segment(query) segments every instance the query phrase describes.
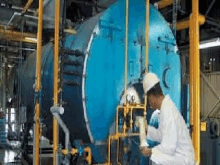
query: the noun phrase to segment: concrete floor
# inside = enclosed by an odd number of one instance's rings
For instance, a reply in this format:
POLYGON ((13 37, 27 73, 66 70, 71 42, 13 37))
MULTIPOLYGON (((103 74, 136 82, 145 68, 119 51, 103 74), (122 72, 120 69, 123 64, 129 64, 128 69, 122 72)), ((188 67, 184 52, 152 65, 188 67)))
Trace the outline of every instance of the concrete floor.
POLYGON ((4 149, 0 149, 0 165, 13 165, 11 164, 16 165, 20 165, 20 163, 14 159, 17 154, 18 153, 14 150, 4 149))

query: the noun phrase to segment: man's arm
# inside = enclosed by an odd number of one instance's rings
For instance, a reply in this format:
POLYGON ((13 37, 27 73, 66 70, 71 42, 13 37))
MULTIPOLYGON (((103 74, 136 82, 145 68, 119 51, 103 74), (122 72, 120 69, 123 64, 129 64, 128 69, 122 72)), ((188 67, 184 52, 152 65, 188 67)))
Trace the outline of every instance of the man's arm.
POLYGON ((160 131, 162 131, 162 135, 159 137, 162 137, 161 142, 160 144, 152 149, 152 153, 157 152, 157 150, 158 150, 163 153, 167 154, 172 155, 174 154, 177 146, 177 138, 178 136, 176 120, 174 116, 174 114, 172 110, 169 110, 164 114, 163 123, 159 123, 163 125, 162 128, 164 129, 160 131))
POLYGON ((154 141, 161 142, 162 138, 162 136, 160 130, 148 125, 147 129, 146 133, 147 131, 147 139, 150 139, 154 141))

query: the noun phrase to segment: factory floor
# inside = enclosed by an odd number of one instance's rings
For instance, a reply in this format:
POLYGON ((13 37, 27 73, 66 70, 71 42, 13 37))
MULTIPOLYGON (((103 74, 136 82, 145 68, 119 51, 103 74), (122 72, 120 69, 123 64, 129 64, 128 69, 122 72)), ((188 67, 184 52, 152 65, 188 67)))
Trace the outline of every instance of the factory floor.
POLYGON ((8 149, 4 148, 0 148, 0 165, 18 165, 22 164, 18 162, 20 161, 16 161, 14 158, 16 157, 17 153, 17 151, 15 150, 8 149))

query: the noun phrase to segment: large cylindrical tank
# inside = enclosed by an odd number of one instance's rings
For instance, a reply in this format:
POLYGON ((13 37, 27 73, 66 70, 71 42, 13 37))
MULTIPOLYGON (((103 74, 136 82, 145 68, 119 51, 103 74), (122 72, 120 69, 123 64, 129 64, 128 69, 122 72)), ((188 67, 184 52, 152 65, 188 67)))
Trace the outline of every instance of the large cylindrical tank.
MULTIPOLYGON (((105 11, 85 21, 82 25, 77 28, 77 34, 73 35, 67 35, 65 43, 65 49, 70 49, 75 51, 63 51, 64 62, 62 65, 64 72, 61 78, 63 85, 62 94, 63 106, 66 112, 61 116, 71 133, 71 140, 76 139, 80 139, 86 142, 91 142, 97 144, 101 142, 105 142, 108 136, 109 129, 115 118, 116 108, 119 103, 124 87, 124 73, 125 27, 125 0, 119 0, 105 11)), ((151 5, 150 8, 149 48, 149 71, 156 73, 161 81, 161 85, 165 94, 169 94, 174 101, 178 109, 180 109, 180 59, 177 52, 176 41, 168 24, 156 8, 151 5)), ((128 83, 133 84, 137 82, 141 82, 145 65, 145 0, 130 0, 129 5, 128 68, 128 83)), ((50 108, 53 104, 53 45, 50 43, 43 47, 42 72, 42 102, 41 111, 42 121, 48 126, 48 132, 52 131, 52 116, 50 112, 50 108)), ((36 54, 34 53, 28 58, 23 66, 22 85, 23 101, 30 111, 34 112, 34 92, 33 88, 35 77, 35 62, 36 54)), ((53 138, 50 132, 46 137, 53 138)))

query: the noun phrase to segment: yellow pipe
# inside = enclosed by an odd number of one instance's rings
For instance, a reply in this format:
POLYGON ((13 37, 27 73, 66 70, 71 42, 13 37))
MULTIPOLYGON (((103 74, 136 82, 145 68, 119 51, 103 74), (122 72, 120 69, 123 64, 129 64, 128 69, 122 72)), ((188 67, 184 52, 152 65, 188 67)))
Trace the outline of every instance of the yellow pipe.
POLYGON ((149 5, 149 0, 147 0, 146 5, 146 14, 145 18, 146 16, 145 20, 146 18, 145 23, 145 71, 147 74, 148 70, 148 60, 149 46, 149 7, 150 3, 149 5))
POLYGON ((83 150, 88 153, 87 157, 86 158, 87 163, 90 165, 91 165, 92 161, 92 152, 90 147, 87 147, 83 150))
POLYGON ((73 148, 72 150, 71 148, 71 155, 76 155, 74 154, 78 153, 78 150, 73 148))
POLYGON ((119 164, 119 156, 118 158, 120 150, 119 148, 119 144, 120 146, 119 141, 120 139, 118 137, 117 142, 117 153, 116 158, 117 156, 116 162, 117 160, 117 165, 119 164))
MULTIPOLYGON (((55 0, 55 33, 54 50, 54 88, 53 95, 54 103, 54 107, 57 107, 58 105, 58 88, 59 74, 58 72, 59 68, 59 36, 60 18, 60 0, 55 0)), ((55 117, 53 117, 53 165, 56 165, 57 159, 57 152, 58 148, 59 134, 59 130, 58 123, 55 117)), ((39 14, 40 16, 40 13, 39 14)))
POLYGON ((193 132, 192 130, 193 143, 194 145, 197 163, 195 164, 200 164, 200 65, 199 46, 199 0, 193 0, 192 3, 192 13, 190 25, 190 36, 191 34, 190 41, 190 56, 192 56, 191 59, 193 59, 193 65, 191 68, 193 67, 193 70, 191 70, 193 73, 191 82, 193 83, 193 91, 191 91, 191 93, 193 96, 193 109, 190 110, 193 111, 193 132))
MULTIPOLYGON (((183 20, 176 23, 176 30, 183 30, 189 28, 190 21, 188 18, 187 20, 183 20)), ((198 17, 199 25, 203 25, 205 22, 205 17, 203 15, 199 15, 198 17)))
POLYGON ((128 25, 129 9, 129 0, 126 0, 126 8, 125 23, 126 27, 125 28, 125 76, 124 80, 125 86, 124 92, 125 90, 124 94, 125 92, 124 97, 125 95, 124 100, 125 98, 124 102, 126 106, 127 102, 127 98, 126 100, 127 92, 127 69, 128 53, 128 25))
MULTIPOLYGON (((70 155, 74 155, 79 152, 78 151, 78 150, 74 148, 72 148, 70 152, 72 154, 70 155)), ((68 155, 68 149, 63 149, 62 152, 63 155, 68 155)))
POLYGON ((39 160, 39 156, 40 140, 40 107, 39 103, 36 103, 35 108, 35 127, 34 134, 35 138, 34 145, 34 165, 38 165, 40 164, 39 160))
POLYGON ((111 157, 110 159, 111 153, 111 136, 109 136, 108 141, 108 163, 106 163, 110 165, 111 163, 110 164, 111 160, 111 157))
POLYGON ((27 33, 22 33, 17 31, 11 30, 6 30, 0 27, 0 33, 2 34, 1 37, 7 39, 16 41, 20 41, 25 42, 37 44, 37 36, 35 34, 27 33))
POLYGON ((158 8, 160 9, 164 8, 173 4, 173 0, 162 0, 158 2, 158 8))
POLYGON ((116 124, 115 131, 117 135, 118 132, 118 118, 119 108, 117 106, 116 119, 116 124))
MULTIPOLYGON (((189 68, 190 72, 189 77, 190 95, 190 122, 191 128, 192 130, 190 131, 193 131, 194 127, 193 114, 194 114, 193 110, 194 110, 194 83, 193 78, 194 78, 193 74, 194 76, 193 62, 194 64, 193 56, 194 52, 193 47, 193 36, 191 31, 193 30, 192 27, 192 19, 191 17, 193 16, 190 16, 190 32, 189 30, 190 34, 189 36, 190 42, 190 47, 189 54, 190 52, 189 59, 189 68)), ((193 134, 192 132, 192 140, 193 138, 194 140, 193 134)))
POLYGON ((133 109, 131 107, 130 114, 130 128, 132 131, 133 123, 133 109))
MULTIPOLYGON (((23 9, 22 13, 25 13, 29 7, 30 7, 33 2, 33 0, 28 0, 28 1, 23 9)), ((39 10, 40 10, 40 9, 39 8, 39 10)))
MULTIPOLYGON (((43 18, 43 0, 39 0, 39 12, 41 13, 38 18, 38 25, 37 42, 37 50, 36 67, 36 81, 35 92, 40 92, 41 88, 41 72, 42 48, 42 38, 43 18)), ((34 144, 35 148, 34 153, 34 165, 38 165, 40 164, 39 159, 40 138, 41 135, 40 130, 40 105, 39 100, 37 100, 35 108, 35 140, 34 144)))

